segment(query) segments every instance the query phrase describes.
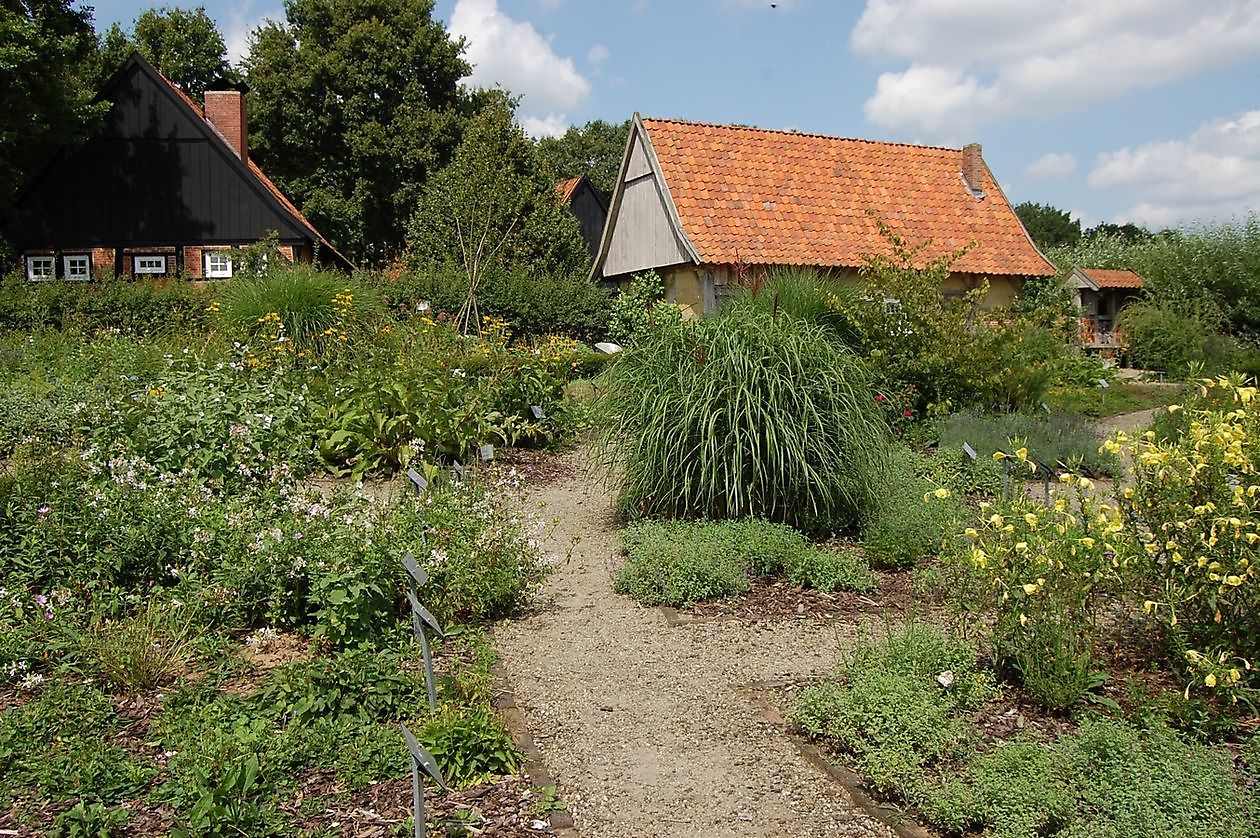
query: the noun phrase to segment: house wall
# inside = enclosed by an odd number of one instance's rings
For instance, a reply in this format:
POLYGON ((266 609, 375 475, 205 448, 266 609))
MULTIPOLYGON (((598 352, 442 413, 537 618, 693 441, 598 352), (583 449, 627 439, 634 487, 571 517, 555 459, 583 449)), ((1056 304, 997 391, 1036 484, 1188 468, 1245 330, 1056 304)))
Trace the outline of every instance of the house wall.
MULTIPOLYGON (((163 255, 168 257, 167 277, 180 275, 180 256, 184 262, 182 276, 188 279, 203 279, 203 252, 209 249, 227 249, 228 246, 213 246, 191 245, 180 248, 172 246, 66 248, 61 250, 46 248, 32 248, 22 252, 15 267, 25 277, 26 256, 53 255, 58 259, 58 276, 62 269, 60 258, 66 254, 87 253, 91 256, 91 279, 95 281, 115 277, 132 277, 133 257, 137 255, 163 255)), ((278 252, 290 262, 311 262, 313 257, 313 250, 309 245, 281 244, 277 248, 278 252)), ((253 242, 243 242, 232 246, 248 248, 253 242)))

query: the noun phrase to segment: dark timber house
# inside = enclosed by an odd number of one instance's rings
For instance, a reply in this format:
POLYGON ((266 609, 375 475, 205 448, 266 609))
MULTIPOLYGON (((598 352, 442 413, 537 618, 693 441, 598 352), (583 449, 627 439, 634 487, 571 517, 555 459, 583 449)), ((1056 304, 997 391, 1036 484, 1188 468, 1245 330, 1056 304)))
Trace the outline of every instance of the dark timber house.
POLYGON ((347 269, 352 267, 249 158, 246 86, 219 84, 206 92, 204 109, 175 86, 137 53, 108 82, 98 98, 112 103, 100 131, 78 148, 57 150, 17 197, 11 236, 22 256, 22 268, 28 280, 92 280, 110 276, 184 276, 190 278, 226 278, 234 273, 230 248, 251 245, 275 232, 281 253, 292 261, 312 261, 347 269))
POLYGON ((556 189, 562 203, 568 206, 578 221, 582 237, 593 260, 598 253, 600 243, 608 213, 607 199, 598 191, 585 174, 555 185, 556 189))

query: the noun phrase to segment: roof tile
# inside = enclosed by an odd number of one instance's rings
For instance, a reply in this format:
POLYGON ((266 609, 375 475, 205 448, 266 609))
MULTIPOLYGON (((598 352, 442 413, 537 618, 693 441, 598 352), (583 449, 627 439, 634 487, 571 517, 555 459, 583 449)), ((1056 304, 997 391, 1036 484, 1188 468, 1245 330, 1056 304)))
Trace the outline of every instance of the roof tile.
POLYGON ((1115 270, 1096 268, 1079 268, 1080 271, 1101 288, 1121 288, 1140 289, 1144 287, 1144 281, 1141 275, 1130 269, 1115 270))
POLYGON ((974 242, 978 243, 954 264, 954 271, 990 275, 1051 275, 1056 271, 1032 243, 991 174, 985 170, 983 199, 975 199, 962 181, 962 152, 958 150, 669 120, 645 119, 644 124, 686 233, 703 262, 860 267, 867 255, 888 253, 890 249, 867 210, 912 242, 932 239, 922 256, 925 262, 974 242))

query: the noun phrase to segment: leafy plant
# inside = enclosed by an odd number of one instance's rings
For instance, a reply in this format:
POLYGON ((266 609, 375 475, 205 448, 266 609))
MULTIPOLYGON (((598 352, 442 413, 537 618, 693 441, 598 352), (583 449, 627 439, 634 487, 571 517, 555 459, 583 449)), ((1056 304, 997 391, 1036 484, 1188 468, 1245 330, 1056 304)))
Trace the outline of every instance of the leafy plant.
POLYGON ((193 617, 189 612, 192 608, 154 601, 137 614, 117 622, 102 622, 96 626, 87 641, 89 652, 103 678, 117 688, 135 692, 145 691, 169 683, 186 672, 194 657, 190 635, 193 617))
POLYGON ((863 549, 874 564, 886 567, 909 567, 922 558, 939 554, 943 539, 961 513, 961 509, 956 502, 926 502, 923 497, 942 485, 928 480, 916 473, 917 461, 923 459, 904 448, 894 448, 889 460, 889 469, 885 476, 885 489, 874 499, 863 520, 861 536, 863 549))
POLYGON ((81 801, 58 816, 50 834, 54 838, 110 838, 121 833, 121 829, 129 819, 127 810, 122 808, 111 809, 99 803, 88 804, 81 801))
POLYGON ((472 785, 494 775, 513 774, 522 766, 523 758, 500 719, 487 708, 480 707, 469 709, 444 707, 428 720, 417 736, 421 742, 439 763, 446 781, 456 787, 472 785))
POLYGON ((626 288, 613 299, 611 314, 607 329, 610 339, 623 345, 633 345, 643 339, 655 328, 667 328, 681 323, 681 313, 677 307, 664 301, 665 285, 660 276, 653 270, 632 277, 626 288))
POLYGON ((605 374, 596 416, 607 467, 619 483, 621 505, 640 514, 711 518, 758 516, 819 532, 851 525, 869 504, 885 459, 887 431, 877 415, 861 363, 814 325, 789 317, 769 317, 751 306, 733 306, 718 315, 680 327, 658 329, 617 361, 605 374))

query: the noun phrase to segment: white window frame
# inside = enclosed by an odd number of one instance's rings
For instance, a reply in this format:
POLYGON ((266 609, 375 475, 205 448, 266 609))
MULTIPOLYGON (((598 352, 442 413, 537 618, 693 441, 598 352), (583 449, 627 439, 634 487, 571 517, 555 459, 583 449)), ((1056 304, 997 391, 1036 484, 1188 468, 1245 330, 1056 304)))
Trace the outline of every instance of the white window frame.
POLYGON ((33 255, 26 257, 26 276, 28 281, 35 282, 44 282, 56 280, 56 257, 52 255, 33 255), (35 272, 37 265, 41 269, 39 273, 35 272))
POLYGON ((163 275, 167 274, 168 256, 159 254, 141 254, 132 257, 132 275, 163 275))
POLYGON ((205 250, 203 254, 203 277, 208 278, 232 278, 234 270, 233 261, 230 252, 226 250, 205 250), (222 266, 216 267, 212 266, 213 261, 226 262, 226 267, 222 266))
POLYGON ((65 281, 86 282, 91 280, 91 255, 83 253, 63 254, 63 274, 65 281))

